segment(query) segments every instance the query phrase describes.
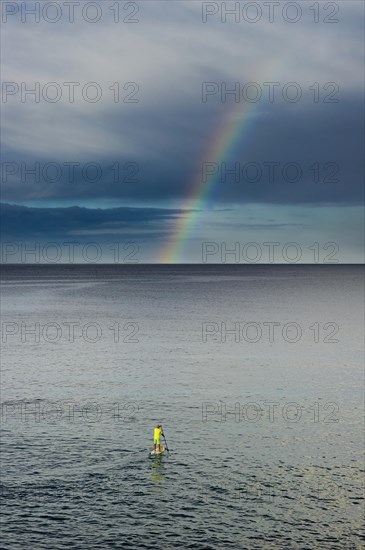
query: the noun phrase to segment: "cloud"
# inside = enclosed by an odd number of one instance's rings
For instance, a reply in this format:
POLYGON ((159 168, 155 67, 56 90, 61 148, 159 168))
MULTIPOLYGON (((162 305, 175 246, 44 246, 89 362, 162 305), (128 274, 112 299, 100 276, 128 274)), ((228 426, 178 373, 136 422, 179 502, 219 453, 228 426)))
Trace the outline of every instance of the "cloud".
MULTIPOLYGON (((234 83, 278 81, 283 85, 291 80, 300 83, 310 97, 312 93, 307 88, 315 82, 323 83, 333 81, 340 85, 345 97, 355 99, 358 115, 362 102, 362 30, 358 20, 364 9, 356 2, 347 2, 338 24, 313 24, 313 10, 305 9, 303 19, 296 24, 287 24, 280 15, 271 24, 266 15, 256 24, 234 23, 232 17, 223 25, 219 14, 204 24, 201 18, 201 4, 174 1, 173 7, 165 2, 140 3, 139 24, 111 23, 112 12, 104 8, 102 20, 93 25, 77 17, 74 24, 68 23, 66 16, 58 23, 52 25, 43 21, 38 24, 24 24, 11 17, 3 29, 3 80, 27 84, 56 82, 62 88, 62 99, 56 103, 19 102, 19 94, 3 105, 4 149, 17 158, 40 157, 69 160, 90 157, 138 158, 141 165, 153 157, 157 164, 171 158, 181 164, 181 156, 194 162, 200 157, 210 135, 219 132, 219 122, 229 109, 223 104, 208 105, 201 102, 201 82, 206 81, 234 83), (125 82, 135 82, 139 85, 138 103, 115 103, 111 85, 119 81, 122 99, 130 90, 122 89, 125 82), (96 81, 102 90, 102 98, 96 103, 89 103, 80 95, 83 85, 96 81), (67 101, 68 92, 64 82, 77 82, 81 85, 75 89, 75 102, 71 104, 67 101)), ((283 112, 283 129, 290 123, 298 128, 310 116, 314 122, 326 105, 306 101, 304 112, 300 113, 300 105, 292 105, 287 113, 283 112)), ((276 105, 261 103, 256 110, 263 112, 267 134, 278 143, 281 131, 275 120, 276 105)), ((345 105, 340 103, 333 111, 333 118, 347 116, 345 105)), ((305 145, 299 137, 297 144, 298 150, 305 145)), ((335 137, 329 127, 326 139, 335 137)), ((348 122, 353 122, 351 110, 348 122)))
MULTIPOLYGON (((26 83, 29 89, 38 81, 41 91, 47 83, 56 82, 63 94, 58 102, 20 100, 20 92, 2 103, 2 163, 1 196, 3 202, 55 206, 51 209, 5 207, 4 234, 15 236, 52 234, 58 237, 75 235, 84 236, 137 235, 144 239, 164 239, 172 229, 175 218, 186 206, 186 197, 206 197, 201 209, 217 208, 222 212, 227 207, 238 211, 243 208, 306 209, 320 208, 321 213, 354 206, 363 204, 364 157, 363 152, 363 3, 355 1, 339 2, 338 23, 324 24, 323 18, 330 15, 332 3, 318 3, 320 23, 314 23, 314 3, 300 3, 303 15, 297 24, 284 21, 281 4, 271 24, 263 7, 263 17, 255 24, 229 17, 223 24, 220 12, 202 23, 202 3, 179 1, 140 2, 137 24, 124 23, 125 10, 121 12, 119 23, 114 23, 109 3, 100 3, 103 18, 96 24, 87 23, 79 15, 85 3, 79 2, 74 23, 68 22, 65 8, 59 22, 22 23, 19 15, 11 17, 2 27, 2 82, 26 83), (238 105, 230 95, 225 103, 221 98, 222 84, 232 89, 238 81, 241 87, 251 81, 262 87, 263 98, 254 105, 241 98, 238 105), (217 173, 209 194, 201 183, 203 162, 216 163, 217 173), (296 104, 283 99, 283 88, 287 82, 296 82, 304 95, 296 104), (84 85, 95 81, 102 91, 101 99, 94 103, 86 100, 84 85), (219 93, 202 102, 202 82, 215 82, 219 93), (97 163, 102 170, 101 177, 93 181, 83 169, 87 163, 97 163), (279 82, 274 103, 269 102, 265 82, 279 82), (43 176, 47 162, 61 167, 60 177, 43 176), (237 181, 231 176, 224 177, 224 168, 232 169, 238 162, 240 175, 237 181), (74 103, 68 100, 67 82, 76 82, 74 103), (22 164, 28 170, 40 165, 40 177, 23 173, 22 164), (56 208, 65 204, 92 207, 73 210, 56 208), (66 163, 78 163, 71 179, 66 163), (124 101, 134 89, 138 103, 124 101), (291 179, 295 165, 302 173, 297 181, 291 179), (338 103, 325 103, 332 90, 338 103), (275 178, 271 180, 268 165, 275 166, 275 178), (115 98, 115 83, 119 83, 120 101, 115 98), (101 210, 97 207, 111 204, 119 208, 101 210), (138 168, 130 180, 131 166, 138 168)), ((267 220, 252 220, 252 230, 263 231, 267 220)), ((218 232, 224 234, 223 217, 214 218, 218 232)), ((294 229, 291 220, 282 222, 282 231, 294 229)))
POLYGON ((150 208, 132 208, 92 209, 76 207, 62 208, 33 208, 3 203, 1 207, 1 219, 3 239, 59 239, 75 237, 102 237, 106 238, 116 236, 123 238, 138 234, 144 239, 161 237, 163 233, 164 223, 175 218, 179 214, 179 210, 150 208))
MULTIPOLYGON (((193 185, 197 196, 204 187, 202 180, 203 163, 215 163, 216 176, 209 199, 216 204, 257 202, 279 204, 361 204, 363 200, 363 97, 343 94, 338 103, 302 105, 273 105, 270 110, 257 111, 248 116, 253 118, 248 131, 245 118, 229 153, 223 157, 218 157, 202 147, 202 142, 208 144, 221 139, 222 105, 209 105, 202 115, 201 107, 185 105, 170 110, 166 107, 162 112, 145 112, 134 117, 135 124, 127 117, 108 114, 103 119, 103 129, 108 137, 118 144, 128 137, 128 148, 113 155, 116 145, 82 153, 74 143, 74 152, 68 156, 57 153, 50 156, 42 149, 27 155, 5 146, 3 151, 2 180, 2 200, 10 202, 33 200, 70 200, 76 204, 103 199, 113 199, 120 205, 133 201, 140 204, 154 205, 171 200, 180 200, 191 195, 193 185), (89 162, 99 165, 100 175, 94 179, 93 169, 83 171, 89 162), (240 170, 237 180, 231 175, 225 176, 225 172, 236 167, 237 162, 240 170), (34 175, 26 173, 38 164, 40 174, 37 181, 34 175), (49 162, 57 164, 59 175, 51 168, 48 172, 45 168, 49 162), (72 178, 67 165, 71 162, 77 162, 72 178), (130 163, 134 163, 135 171, 131 168, 130 163)), ((33 137, 26 134, 26 128, 22 139, 31 144, 33 137)), ((227 142, 231 139, 228 133, 224 138, 227 142)), ((240 116, 231 113, 224 116, 240 116)), ((52 139, 46 134, 43 139, 52 139)))
MULTIPOLYGON (((96 209, 75 207, 67 208, 41 208, 4 204, 1 208, 2 242, 2 259, 3 263, 44 261, 50 263, 58 249, 61 255, 56 261, 68 263, 68 246, 75 242, 75 259, 82 262, 89 261, 85 250, 90 244, 92 257, 96 247, 103 251, 99 261, 115 262, 115 249, 119 250, 119 260, 132 254, 141 264, 159 261, 174 228, 176 219, 188 212, 176 209, 150 208, 124 208, 96 209)), ((364 223, 362 207, 331 207, 293 206, 289 209, 285 206, 252 204, 241 207, 207 211, 201 214, 200 221, 188 238, 181 235, 183 248, 180 262, 202 262, 202 243, 213 243, 220 249, 233 250, 239 242, 241 249, 247 243, 256 243, 258 247, 267 252, 267 243, 276 242, 280 253, 276 259, 278 263, 284 261, 280 251, 290 242, 296 243, 303 252, 302 262, 314 262, 313 250, 319 250, 320 262, 333 250, 337 250, 335 258, 341 263, 363 263, 364 237, 363 227, 364 223)), ((270 261, 267 255, 263 254, 261 261, 265 263, 270 261)), ((219 262, 220 253, 214 259, 219 262)))

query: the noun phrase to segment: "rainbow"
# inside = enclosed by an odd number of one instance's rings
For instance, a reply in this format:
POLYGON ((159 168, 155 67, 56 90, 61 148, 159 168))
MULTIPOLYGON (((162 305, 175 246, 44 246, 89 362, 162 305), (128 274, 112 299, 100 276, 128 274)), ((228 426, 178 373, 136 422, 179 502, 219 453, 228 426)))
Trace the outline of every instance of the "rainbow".
MULTIPOLYGON (((238 138, 248 138, 250 129, 256 119, 255 113, 265 101, 250 102, 243 100, 239 103, 233 102, 232 107, 221 121, 217 130, 213 135, 212 139, 204 150, 197 168, 196 173, 189 187, 189 192, 181 208, 183 212, 177 219, 158 259, 158 263, 178 263, 182 262, 184 247, 200 221, 201 223, 207 201, 212 193, 220 178, 219 172, 207 178, 205 183, 202 178, 202 162, 211 162, 219 165, 227 159, 233 151, 238 138)), ((279 80, 281 66, 285 66, 285 57, 281 58, 277 57, 267 57, 261 64, 256 67, 254 78, 249 81, 258 83, 271 81, 271 77, 275 74, 275 80, 279 80)))
POLYGON ((237 140, 244 133, 248 136, 248 130, 251 126, 254 119, 254 112, 257 108, 259 102, 243 102, 233 103, 233 107, 220 125, 218 131, 214 134, 214 138, 205 150, 203 154, 195 177, 189 187, 190 191, 182 206, 183 214, 178 218, 160 257, 159 263, 180 263, 184 246, 201 219, 205 204, 220 177, 220 173, 206 177, 207 181, 203 182, 201 167, 203 162, 213 162, 219 164, 227 159, 237 140))

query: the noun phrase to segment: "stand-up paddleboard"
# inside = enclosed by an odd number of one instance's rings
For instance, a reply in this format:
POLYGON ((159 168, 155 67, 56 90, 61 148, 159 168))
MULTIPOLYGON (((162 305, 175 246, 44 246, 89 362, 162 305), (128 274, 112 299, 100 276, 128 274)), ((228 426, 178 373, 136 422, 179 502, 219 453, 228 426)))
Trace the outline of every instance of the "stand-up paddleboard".
POLYGON ((153 450, 150 453, 150 455, 155 456, 161 455, 165 451, 165 447, 161 445, 160 450, 161 451, 155 450, 157 451, 153 450))

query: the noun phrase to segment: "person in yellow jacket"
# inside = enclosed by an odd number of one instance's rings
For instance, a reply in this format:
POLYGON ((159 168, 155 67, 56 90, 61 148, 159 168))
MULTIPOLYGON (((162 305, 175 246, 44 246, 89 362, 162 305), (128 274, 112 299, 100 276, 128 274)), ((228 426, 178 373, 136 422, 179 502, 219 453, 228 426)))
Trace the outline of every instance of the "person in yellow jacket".
POLYGON ((157 424, 154 429, 154 450, 155 452, 157 447, 158 452, 162 452, 161 451, 160 439, 161 435, 164 435, 162 426, 159 424, 157 424))

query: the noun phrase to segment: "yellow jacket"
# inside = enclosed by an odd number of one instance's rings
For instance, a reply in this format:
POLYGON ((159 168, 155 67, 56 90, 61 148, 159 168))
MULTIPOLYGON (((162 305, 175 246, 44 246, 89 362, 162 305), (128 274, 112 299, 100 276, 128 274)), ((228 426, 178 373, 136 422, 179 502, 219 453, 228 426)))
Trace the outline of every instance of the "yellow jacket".
POLYGON ((155 427, 154 430, 154 438, 155 440, 159 440, 162 433, 163 436, 163 431, 161 427, 155 427))

